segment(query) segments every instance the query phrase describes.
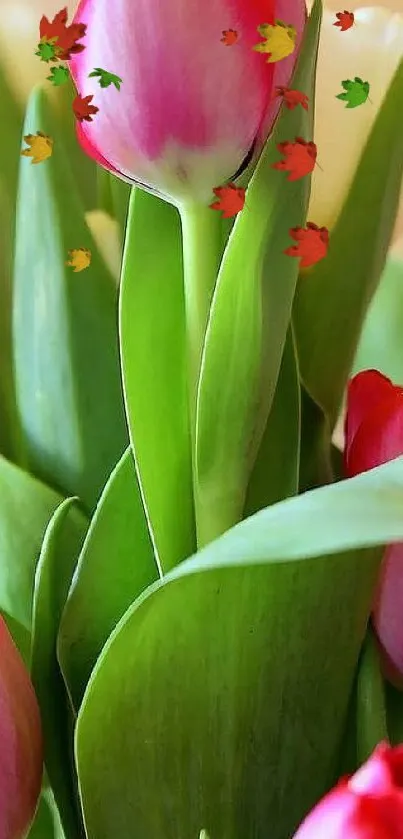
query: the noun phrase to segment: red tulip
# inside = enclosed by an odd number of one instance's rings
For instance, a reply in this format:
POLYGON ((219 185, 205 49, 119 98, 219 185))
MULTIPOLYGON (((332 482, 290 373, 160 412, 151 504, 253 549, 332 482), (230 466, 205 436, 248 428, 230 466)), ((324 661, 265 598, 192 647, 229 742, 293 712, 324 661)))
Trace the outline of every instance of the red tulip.
MULTIPOLYGON (((366 370, 356 375, 351 381, 348 388, 346 421, 345 428, 345 470, 348 478, 365 471, 403 454, 403 388, 393 384, 388 378, 375 370, 366 370)), ((388 546, 382 565, 381 574, 375 598, 373 610, 373 621, 382 650, 385 675, 399 686, 403 685, 403 543, 388 546)))
POLYGON ((6 627, 4 621, 0 616, 0 839, 19 839, 26 835, 34 816, 41 788, 43 760, 41 727, 39 709, 33 688, 27 671, 6 627))
POLYGON ((166 5, 156 0, 81 0, 73 22, 87 24, 87 33, 81 42, 86 49, 71 58, 70 67, 80 97, 93 96, 92 103, 100 109, 91 122, 77 124, 78 137, 86 152, 104 166, 126 180, 140 184, 176 200, 192 200, 209 203, 213 188, 233 179, 247 158, 259 154, 279 107, 279 99, 275 95, 276 86, 289 84, 306 17, 305 0, 182 0, 172 0, 166 5), (297 30, 297 47, 290 56, 269 64, 268 55, 254 50, 254 46, 264 42, 257 29, 261 24, 273 24, 279 19, 297 30), (112 84, 101 88, 98 78, 88 76, 95 69, 113 73, 121 79, 120 90, 112 84), (223 43, 223 31, 236 31, 237 40, 229 46, 223 43))
POLYGON ((379 745, 369 759, 353 776, 342 779, 339 783, 314 809, 307 817, 296 833, 294 839, 403 839, 403 746, 392 748, 385 743, 379 745))

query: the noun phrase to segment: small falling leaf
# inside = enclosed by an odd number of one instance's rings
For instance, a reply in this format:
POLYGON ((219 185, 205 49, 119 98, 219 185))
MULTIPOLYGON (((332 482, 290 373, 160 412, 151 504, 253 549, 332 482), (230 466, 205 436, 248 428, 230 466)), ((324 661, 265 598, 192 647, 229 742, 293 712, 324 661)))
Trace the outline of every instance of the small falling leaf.
POLYGON ((341 83, 344 91, 335 97, 347 103, 346 108, 354 108, 363 104, 368 100, 370 88, 368 81, 364 82, 361 78, 355 76, 354 80, 346 80, 341 83))
POLYGON ((49 39, 45 37, 39 41, 37 50, 34 54, 40 57, 41 61, 48 63, 51 61, 57 61, 59 56, 63 52, 57 44, 58 37, 56 37, 49 39))
POLYGON ((292 54, 295 48, 296 42, 296 30, 294 26, 287 24, 280 20, 276 20, 275 24, 263 24, 258 27, 258 31, 265 41, 254 46, 253 50, 268 54, 268 63, 273 63, 281 60, 292 54))
POLYGON ((215 194, 219 200, 209 205, 211 209, 217 210, 221 210, 223 214, 223 218, 230 218, 242 211, 245 201, 245 189, 241 187, 237 187, 234 183, 229 183, 228 185, 219 187, 213 189, 214 194, 215 194))
POLYGON ((346 31, 354 25, 355 19, 354 13, 351 11, 343 10, 345 11, 336 13, 336 20, 333 25, 340 28, 340 31, 346 31))
POLYGON ((69 266, 73 267, 73 272, 79 272, 85 269, 90 265, 91 261, 91 250, 84 248, 80 248, 76 249, 72 249, 68 251, 69 259, 66 263, 69 266))
POLYGON ((96 114, 99 110, 99 108, 91 104, 90 104, 93 98, 93 95, 88 95, 84 97, 77 95, 73 101, 72 108, 77 120, 81 122, 84 120, 91 122, 92 120, 92 115, 96 114))
POLYGON ((55 86, 60 86, 64 84, 68 81, 69 77, 69 72, 68 68, 62 65, 58 65, 51 68, 50 75, 46 78, 55 86))
POLYGON ((222 32, 223 37, 220 39, 223 44, 227 46, 231 46, 237 42, 238 38, 238 34, 236 30, 232 29, 224 30, 222 32))
POLYGON ((329 240, 329 230, 325 227, 319 228, 315 223, 307 222, 307 228, 298 227, 290 229, 289 234, 298 244, 291 246, 284 251, 284 254, 300 258, 300 268, 307 268, 315 264, 327 255, 329 240))
POLYGON ((289 172, 288 181, 295 181, 309 174, 313 171, 316 162, 317 152, 317 148, 314 142, 306 142, 302 137, 296 137, 295 142, 282 142, 277 144, 277 149, 283 154, 285 159, 272 164, 272 168, 289 172))
POLYGON ((49 136, 40 131, 35 134, 31 134, 24 136, 24 142, 30 147, 21 151, 21 156, 32 157, 32 164, 37 164, 43 162, 51 156, 53 151, 53 139, 49 136))
POLYGON ((308 110, 308 105, 309 99, 307 95, 301 91, 290 89, 286 87, 282 86, 277 86, 275 89, 275 97, 282 97, 284 103, 286 107, 290 110, 294 110, 299 103, 305 110, 308 110))
POLYGON ((86 35, 86 24, 76 23, 67 26, 67 17, 68 19, 67 6, 55 15, 52 21, 49 21, 47 17, 43 15, 40 22, 40 42, 43 42, 45 38, 48 42, 56 37, 57 43, 58 53, 53 60, 69 60, 72 56, 84 50, 86 46, 76 43, 86 35))
POLYGON ((89 77, 99 77, 99 81, 100 87, 105 88, 113 84, 120 92, 120 87, 123 80, 120 77, 101 68, 95 68, 89 75, 89 77))

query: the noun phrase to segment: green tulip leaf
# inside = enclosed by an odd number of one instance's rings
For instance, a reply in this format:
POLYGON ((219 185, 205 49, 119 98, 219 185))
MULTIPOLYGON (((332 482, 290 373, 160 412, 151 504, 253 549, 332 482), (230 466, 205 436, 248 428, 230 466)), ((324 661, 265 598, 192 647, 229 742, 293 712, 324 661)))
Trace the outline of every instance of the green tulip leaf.
POLYGON ((22 655, 30 638, 32 614, 32 602, 35 570, 44 534, 48 523, 54 511, 62 501, 61 497, 51 489, 34 478, 30 475, 0 456, 0 610, 4 615, 18 647, 23 646, 22 655))
POLYGON ((67 693, 56 657, 56 644, 59 622, 66 599, 78 556, 88 524, 85 518, 75 507, 75 499, 66 499, 56 510, 46 530, 35 578, 31 664, 31 676, 40 707, 44 740, 45 765, 59 812, 66 839, 78 839, 82 834, 71 759, 71 737, 72 715, 67 693))
POLYGON ((107 483, 90 526, 78 563, 72 587, 68 597, 60 625, 58 645, 58 656, 74 706, 78 710, 89 677, 104 644, 126 610, 145 589, 159 577, 131 451, 127 449, 107 483))
POLYGON ((259 510, 285 498, 297 494, 299 485, 301 403, 298 369, 292 332, 291 328, 288 333, 282 359, 278 381, 271 410, 267 422, 266 427, 248 486, 245 509, 245 516, 249 516, 259 510))
POLYGON ((151 586, 127 612, 103 650, 88 685, 76 726, 76 754, 81 798, 88 839, 144 839, 186 839, 205 830, 209 836, 236 839, 253 836, 257 839, 288 839, 306 813, 336 780, 340 749, 355 672, 365 633, 384 543, 403 538, 403 457, 365 474, 276 504, 242 522, 151 586))
POLYGON ((192 553, 195 548, 195 535, 192 486, 191 446, 189 436, 186 347, 181 235, 178 211, 169 204, 135 187, 131 196, 122 271, 120 306, 120 331, 122 366, 127 416, 139 480, 159 566, 164 572, 192 553))
POLYGON ((381 276, 394 226, 403 172, 403 125, 401 117, 401 104, 403 100, 403 60, 396 72, 384 99, 367 142, 345 203, 330 238, 328 256, 302 274, 297 290, 294 311, 294 322, 301 376, 307 390, 328 416, 333 427, 337 419, 346 382, 352 366, 365 316, 381 276))
POLYGON ((30 99, 24 129, 24 136, 42 131, 54 139, 53 155, 35 166, 28 157, 21 157, 14 278, 14 319, 13 332, 17 398, 29 466, 35 474, 70 495, 78 495, 89 512, 93 509, 108 476, 127 445, 127 435, 120 375, 118 349, 116 284, 99 255, 87 225, 63 149, 63 142, 42 89, 36 89, 30 99), (76 272, 67 264, 69 249, 88 248, 93 256, 85 272, 76 272))
POLYGON ((12 295, 12 256, 14 237, 15 203, 16 202, 19 154, 23 116, 19 105, 9 87, 3 68, 0 65, 0 123, 1 127, 0 138, 0 400, 1 410, 0 433, 0 452, 21 465, 19 446, 19 431, 16 410, 12 354, 11 327, 12 295))
MULTIPOLYGON (((202 359, 197 408, 196 473, 196 504, 199 541, 203 544, 218 535, 241 518, 250 473, 260 445, 275 392, 289 323, 298 274, 298 261, 283 252, 290 244, 290 228, 304 226, 310 191, 310 177, 304 177, 290 183, 283 173, 272 167, 279 159, 278 144, 300 136, 310 142, 313 131, 313 107, 307 111, 302 108, 282 109, 260 158, 247 190, 245 207, 236 219, 222 260, 212 301, 202 359)), ((303 90, 314 101, 315 68, 322 4, 317 0, 308 23, 291 87, 303 90)))

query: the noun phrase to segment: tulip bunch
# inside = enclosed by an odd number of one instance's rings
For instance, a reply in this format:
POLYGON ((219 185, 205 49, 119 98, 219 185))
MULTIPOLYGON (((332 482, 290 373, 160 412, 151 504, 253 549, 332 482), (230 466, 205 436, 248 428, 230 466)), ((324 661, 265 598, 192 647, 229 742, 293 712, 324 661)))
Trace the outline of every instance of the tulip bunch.
POLYGON ((6 113, 8 130, 0 144, 0 202, 4 246, 1 260, 0 447, 0 839, 133 839, 403 839, 403 468, 402 261, 388 250, 397 229, 403 169, 403 19, 377 10, 350 11, 348 31, 322 24, 321 0, 308 11, 303 0, 171 0, 164 5, 153 0, 81 0, 70 21, 65 10, 47 9, 32 36, 32 55, 47 66, 45 82, 31 91, 23 118, 6 76, 0 73, 0 113, 6 113), (370 100, 354 109, 343 107, 348 75, 370 87, 370 100), (330 87, 321 80, 320 63, 348 55, 350 63, 330 87), (370 31, 380 47, 367 67, 355 47, 370 31), (326 107, 334 114, 333 144, 320 131, 326 107), (290 148, 306 169, 287 169, 290 148))

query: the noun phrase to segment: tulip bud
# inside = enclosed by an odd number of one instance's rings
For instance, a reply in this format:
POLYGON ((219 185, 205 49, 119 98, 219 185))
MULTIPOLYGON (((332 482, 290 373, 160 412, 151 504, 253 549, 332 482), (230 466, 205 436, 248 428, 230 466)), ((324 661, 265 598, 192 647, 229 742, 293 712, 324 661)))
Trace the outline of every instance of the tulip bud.
MULTIPOLYGON (((355 11, 355 24, 348 30, 342 33, 334 24, 336 18, 334 12, 325 10, 322 23, 318 62, 315 116, 315 138, 321 170, 317 166, 313 173, 309 215, 318 225, 333 228, 342 207, 365 145, 389 85, 403 55, 403 16, 384 8, 361 8, 355 11), (370 101, 352 110, 335 97, 342 91, 341 81, 357 76, 370 83, 370 101)), ((403 233, 403 197, 395 234, 403 233)), ((350 9, 350 5, 337 4, 337 10, 350 9)), ((403 12, 402 0, 397 0, 396 8, 403 12)))
POLYGON ((309 814, 296 833, 293 839, 376 839, 403 839, 403 746, 392 748, 384 743, 379 745, 366 763, 352 777, 343 779, 309 814))
POLYGON ((71 58, 70 68, 80 96, 93 95, 92 104, 100 109, 90 121, 77 121, 78 136, 86 152, 104 166, 129 182, 134 182, 178 201, 210 202, 213 188, 233 178, 261 149, 279 106, 274 87, 288 84, 294 66, 305 20, 305 3, 300 0, 220 0, 210 3, 199 0, 172 0, 165 12, 159 0, 114 0, 81 0, 74 21, 86 24, 87 32, 82 41, 86 49, 71 58), (269 64, 267 55, 252 49, 263 41, 257 26, 273 23, 278 19, 296 28, 298 45, 289 57, 269 64), (89 77, 94 68, 100 68, 121 77, 120 90, 113 84, 101 88, 98 77, 89 77), (230 45, 222 42, 223 30, 234 30, 238 39, 230 45))
MULTIPOLYGON (((355 376, 349 384, 347 398, 347 410, 345 428, 345 473, 350 477, 374 467, 403 454, 403 388, 394 384, 385 376, 375 370, 365 370, 355 376)), ((380 645, 384 672, 388 679, 399 687, 403 687, 403 543, 397 543, 387 548, 382 564, 381 573, 373 606, 373 622, 380 645)))
POLYGON ((41 788, 43 760, 41 727, 39 710, 33 687, 20 655, 11 638, 3 619, 0 616, 0 839, 19 839, 25 835, 33 819, 41 788))

